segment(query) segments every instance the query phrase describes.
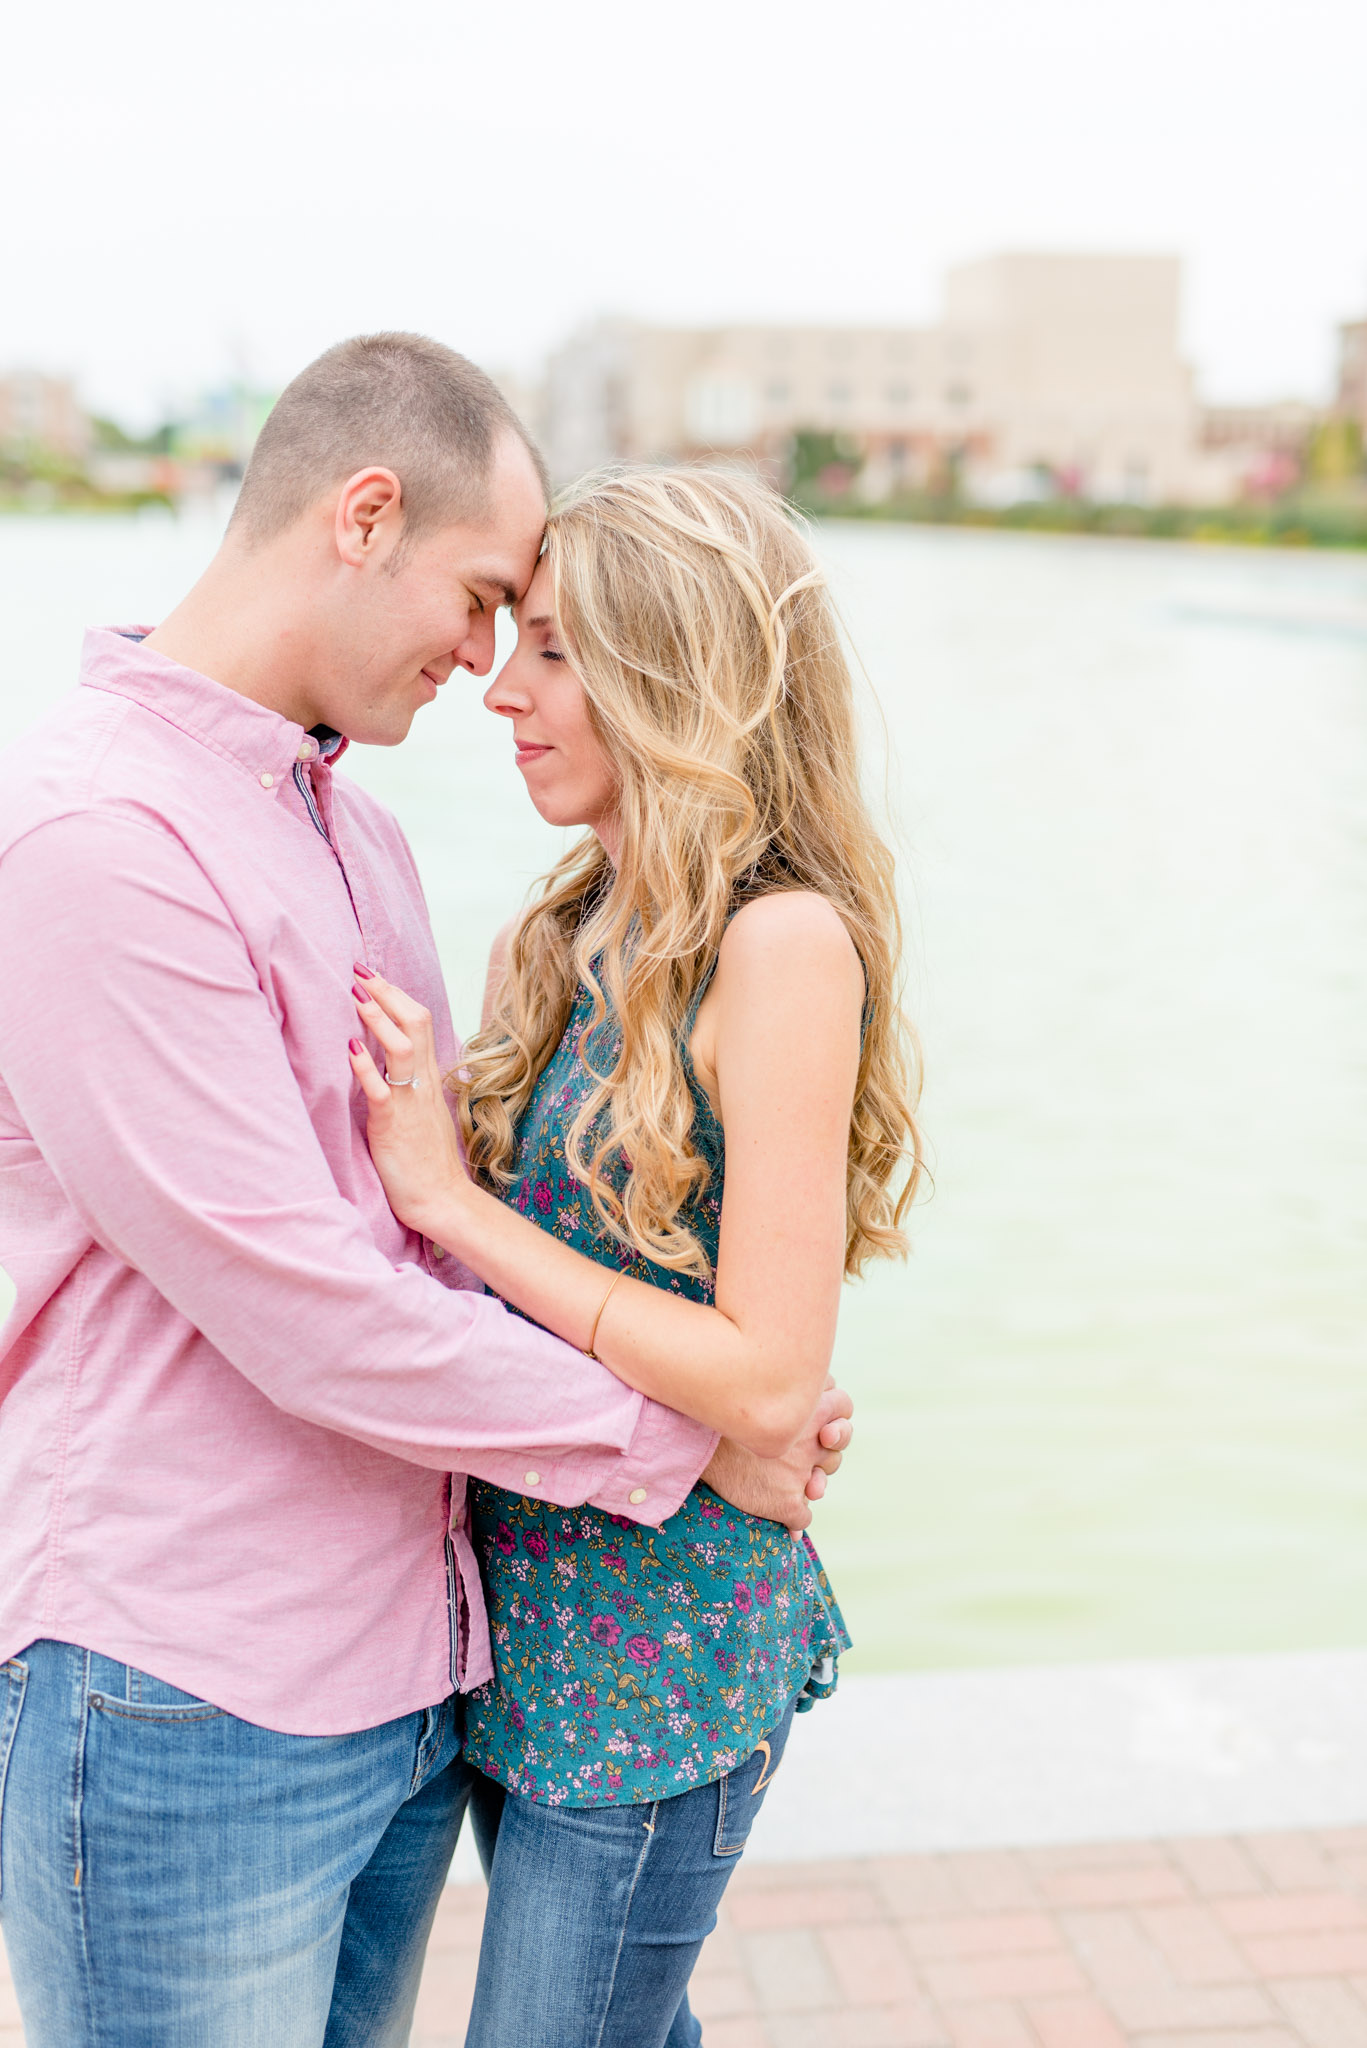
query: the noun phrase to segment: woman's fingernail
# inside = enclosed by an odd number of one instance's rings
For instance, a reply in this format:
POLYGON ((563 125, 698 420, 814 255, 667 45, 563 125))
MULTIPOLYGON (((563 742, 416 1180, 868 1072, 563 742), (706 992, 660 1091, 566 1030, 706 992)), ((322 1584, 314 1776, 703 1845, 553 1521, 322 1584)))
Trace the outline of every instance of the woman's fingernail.
POLYGON ((374 978, 372 971, 364 963, 353 963, 353 972, 363 979, 369 979, 374 978))
POLYGON ((353 1037, 348 1041, 349 1051, 353 1056, 358 1055, 363 1051, 362 1043, 353 1037))
POLYGON ((371 1000, 367 993, 353 984, 351 991, 354 999, 361 1004, 366 1004, 371 1000))

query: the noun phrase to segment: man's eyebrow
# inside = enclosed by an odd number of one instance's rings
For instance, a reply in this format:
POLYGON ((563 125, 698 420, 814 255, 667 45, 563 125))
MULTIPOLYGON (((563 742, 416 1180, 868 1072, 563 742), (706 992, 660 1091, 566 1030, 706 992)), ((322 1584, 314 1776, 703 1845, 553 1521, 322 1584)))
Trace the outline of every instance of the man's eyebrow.
POLYGON ((496 575, 480 573, 471 579, 478 587, 498 593, 500 602, 512 609, 517 601, 517 593, 512 585, 496 575))

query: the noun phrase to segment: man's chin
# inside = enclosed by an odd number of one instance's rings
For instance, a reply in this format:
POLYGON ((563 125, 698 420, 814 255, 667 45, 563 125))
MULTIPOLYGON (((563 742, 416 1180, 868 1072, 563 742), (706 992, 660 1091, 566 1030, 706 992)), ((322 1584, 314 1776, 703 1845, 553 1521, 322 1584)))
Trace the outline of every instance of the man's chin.
POLYGON ((348 732, 347 738, 354 744, 390 747, 399 745, 409 736, 415 716, 422 706, 414 706, 404 709, 397 709, 387 716, 375 714, 348 732))

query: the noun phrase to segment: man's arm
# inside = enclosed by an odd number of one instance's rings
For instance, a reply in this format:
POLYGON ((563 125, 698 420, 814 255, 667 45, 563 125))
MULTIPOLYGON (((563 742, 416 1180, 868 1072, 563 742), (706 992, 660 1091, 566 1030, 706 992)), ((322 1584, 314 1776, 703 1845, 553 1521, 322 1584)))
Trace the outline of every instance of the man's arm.
MULTIPOLYGON (((0 1012, 0 1069, 40 1150, 94 1239, 137 1271, 279 1408, 425 1467, 462 1470, 557 1501, 584 1501, 649 1522, 674 1512, 717 1448, 716 1433, 643 1399, 586 1356, 481 1295, 443 1288, 416 1265, 393 1266, 374 1245, 357 1210, 339 1194, 287 1059, 283 1040, 241 933, 187 849, 157 823, 120 812, 74 815, 40 826, 0 861, 0 946, 7 986, 0 1012)), ((350 1085, 341 1042, 338 1087, 350 1085)))

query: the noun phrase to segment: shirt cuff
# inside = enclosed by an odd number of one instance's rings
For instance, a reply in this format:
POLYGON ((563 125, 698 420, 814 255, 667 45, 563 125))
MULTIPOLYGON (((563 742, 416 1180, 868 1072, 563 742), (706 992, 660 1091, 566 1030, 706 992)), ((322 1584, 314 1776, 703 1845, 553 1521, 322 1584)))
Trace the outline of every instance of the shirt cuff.
POLYGON ((720 1440, 720 1434, 651 1400, 643 1400, 639 1422, 608 1483, 589 1498, 594 1507, 646 1525, 657 1525, 677 1512, 709 1464, 720 1440))
POLYGON ((447 1251, 443 1246, 427 1239, 422 1239, 422 1252, 425 1269, 431 1276, 450 1289, 483 1293, 487 1291, 484 1282, 454 1254, 447 1251))

